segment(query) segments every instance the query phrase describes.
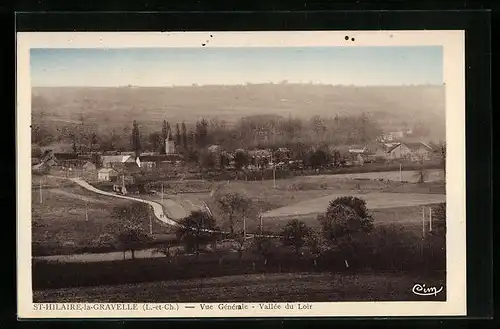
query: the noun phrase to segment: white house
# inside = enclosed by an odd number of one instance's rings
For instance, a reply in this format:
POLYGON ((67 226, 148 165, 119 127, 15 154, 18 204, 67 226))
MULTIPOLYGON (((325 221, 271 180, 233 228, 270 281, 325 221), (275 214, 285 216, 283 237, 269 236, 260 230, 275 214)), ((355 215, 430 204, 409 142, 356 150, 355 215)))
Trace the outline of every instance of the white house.
POLYGON ((114 169, 110 168, 103 168, 98 171, 98 180, 101 181, 110 181, 118 176, 118 174, 114 169))

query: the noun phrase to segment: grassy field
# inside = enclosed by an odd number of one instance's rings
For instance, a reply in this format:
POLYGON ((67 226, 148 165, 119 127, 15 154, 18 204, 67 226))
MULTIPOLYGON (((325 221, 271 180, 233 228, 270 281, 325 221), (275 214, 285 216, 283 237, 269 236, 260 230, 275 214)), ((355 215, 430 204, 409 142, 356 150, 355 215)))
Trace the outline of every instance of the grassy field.
MULTIPOLYGON (((131 201, 96 194, 74 184, 61 182, 51 178, 43 177, 42 202, 40 204, 40 194, 35 182, 32 192, 32 214, 33 218, 32 233, 32 240, 34 247, 33 254, 51 254, 61 252, 65 253, 98 246, 96 239, 105 234, 115 234, 122 223, 112 215, 115 206, 131 204, 131 201)), ((154 232, 161 234, 169 234, 171 229, 156 221, 152 221, 154 232)), ((141 223, 145 229, 149 230, 149 221, 141 223)))
POLYGON ((356 193, 340 192, 331 195, 299 202, 289 206, 283 207, 264 213, 264 218, 285 217, 313 213, 322 213, 327 209, 329 202, 339 197, 350 195, 364 199, 366 201, 368 209, 375 210, 375 209, 394 208, 409 207, 413 206, 426 205, 436 203, 441 203, 446 201, 445 195, 431 194, 390 193, 369 192, 365 193, 356 193))
POLYGON ((282 273, 278 274, 256 274, 232 276, 205 279, 169 281, 111 286, 89 287, 34 291, 33 302, 178 302, 298 302, 302 301, 317 302, 356 301, 416 301, 423 300, 444 301, 446 294, 445 290, 436 297, 424 297, 413 294, 411 290, 415 283, 424 282, 429 286, 444 286, 445 277, 436 277, 432 278, 388 273, 332 274, 325 273, 282 273))
MULTIPOLYGON (((422 184, 391 182, 384 182, 372 180, 337 179, 330 176, 326 176, 321 179, 317 177, 298 177, 277 181, 275 189, 272 181, 251 182, 237 181, 226 182, 220 184, 217 193, 238 192, 253 200, 255 211, 267 213, 263 221, 264 229, 273 231, 280 230, 291 218, 298 218, 303 220, 309 225, 314 227, 318 225, 316 218, 318 212, 325 211, 329 201, 339 196, 352 195, 357 195, 366 200, 368 207, 374 216, 376 224, 393 223, 401 223, 410 227, 420 227, 422 206, 445 201, 445 184, 441 182, 430 182, 422 184)), ((216 202, 208 193, 186 193, 175 196, 175 200, 184 206, 187 212, 201 208, 202 200, 207 203, 217 218, 221 218, 222 213, 218 209, 216 202)), ((255 230, 260 223, 255 219, 249 219, 246 226, 249 231, 255 230)), ((212 183, 206 182, 207 186, 212 183)))

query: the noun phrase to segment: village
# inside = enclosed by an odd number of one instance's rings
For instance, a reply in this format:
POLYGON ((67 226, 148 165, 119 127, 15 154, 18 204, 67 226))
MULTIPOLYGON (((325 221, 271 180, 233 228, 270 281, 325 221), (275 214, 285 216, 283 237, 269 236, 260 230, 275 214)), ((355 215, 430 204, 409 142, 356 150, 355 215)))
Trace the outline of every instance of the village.
POLYGON ((157 174, 167 179, 181 175, 185 178, 204 178, 203 173, 211 173, 211 178, 217 179, 217 173, 225 173, 224 178, 229 174, 232 178, 245 180, 254 173, 272 172, 271 176, 260 175, 260 179, 276 179, 275 171, 295 173, 295 175, 328 173, 332 170, 340 174, 344 168, 352 172, 360 171, 369 172, 371 168, 375 171, 393 170, 395 164, 413 169, 417 166, 435 166, 442 157, 440 145, 404 140, 411 134, 411 130, 405 130, 383 134, 372 143, 352 145, 337 145, 319 149, 311 147, 305 152, 297 153, 286 147, 254 149, 244 149, 226 150, 220 145, 208 145, 202 150, 204 158, 193 159, 186 156, 172 137, 172 133, 169 129, 159 151, 153 152, 149 151, 107 152, 56 153, 49 149, 45 149, 40 157, 32 157, 33 174, 46 174, 50 172, 56 172, 67 177, 78 176, 97 183, 113 182, 113 192, 125 194, 129 191, 139 191, 134 183, 138 176, 153 176, 157 174))

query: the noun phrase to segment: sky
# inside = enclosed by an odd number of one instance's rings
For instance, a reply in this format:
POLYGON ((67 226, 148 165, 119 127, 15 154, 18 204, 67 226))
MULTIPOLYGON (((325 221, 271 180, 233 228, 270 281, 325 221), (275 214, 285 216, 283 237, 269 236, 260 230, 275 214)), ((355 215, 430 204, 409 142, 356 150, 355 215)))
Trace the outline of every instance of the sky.
POLYGON ((275 47, 213 48, 208 47, 182 48, 78 49, 31 49, 30 60, 32 86, 78 86, 107 87, 131 85, 136 86, 166 86, 205 85, 230 85, 250 83, 279 83, 285 80, 289 83, 308 83, 367 86, 372 85, 443 85, 443 64, 442 47, 436 46, 386 47, 337 47, 275 47))

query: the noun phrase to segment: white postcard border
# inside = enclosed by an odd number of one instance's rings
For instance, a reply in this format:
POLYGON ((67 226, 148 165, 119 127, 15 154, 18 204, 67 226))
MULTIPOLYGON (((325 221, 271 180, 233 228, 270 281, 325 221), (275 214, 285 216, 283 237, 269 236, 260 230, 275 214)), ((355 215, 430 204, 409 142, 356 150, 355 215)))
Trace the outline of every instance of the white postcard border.
POLYGON ((297 31, 275 32, 81 32, 17 32, 17 63, 16 67, 17 103, 16 115, 17 147, 17 230, 18 318, 92 318, 96 317, 119 318, 148 317, 288 317, 333 316, 441 316, 466 315, 466 244, 465 215, 465 65, 464 30, 426 30, 422 31, 297 31), (447 208, 447 302, 356 302, 311 303, 312 309, 302 311, 285 309, 286 303, 280 303, 281 310, 260 310, 258 303, 244 303, 249 309, 242 311, 230 311, 218 310, 218 304, 213 304, 213 310, 200 310, 199 303, 188 303, 197 307, 193 309, 186 309, 184 304, 171 303, 179 309, 170 311, 166 310, 168 303, 156 310, 145 310, 148 304, 136 304, 137 311, 130 311, 124 305, 120 311, 117 305, 110 310, 108 306, 93 306, 94 304, 71 304, 68 310, 37 310, 40 304, 32 304, 31 267, 31 131, 31 91, 29 49, 34 48, 83 48, 200 47, 208 40, 206 47, 273 47, 344 46, 348 47, 367 46, 443 46, 443 76, 446 87, 446 123, 447 157, 446 184, 447 208))

